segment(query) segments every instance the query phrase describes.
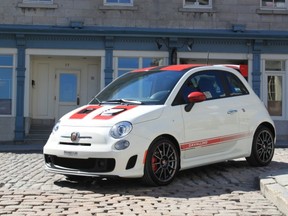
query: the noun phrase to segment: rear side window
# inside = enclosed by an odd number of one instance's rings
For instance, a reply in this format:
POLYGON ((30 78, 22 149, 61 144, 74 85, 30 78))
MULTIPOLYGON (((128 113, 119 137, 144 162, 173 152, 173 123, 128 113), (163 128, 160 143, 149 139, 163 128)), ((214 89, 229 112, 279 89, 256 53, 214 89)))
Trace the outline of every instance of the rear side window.
POLYGON ((226 73, 225 75, 228 87, 229 92, 229 96, 233 96, 244 95, 249 94, 249 92, 242 82, 238 77, 231 73, 226 73))

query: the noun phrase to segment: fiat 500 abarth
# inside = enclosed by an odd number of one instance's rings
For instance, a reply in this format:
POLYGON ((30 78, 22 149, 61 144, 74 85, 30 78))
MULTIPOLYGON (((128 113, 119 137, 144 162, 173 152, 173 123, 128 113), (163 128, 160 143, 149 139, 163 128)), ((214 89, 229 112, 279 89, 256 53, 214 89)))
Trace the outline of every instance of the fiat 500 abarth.
POLYGON ((45 165, 47 171, 63 174, 71 177, 75 176, 141 178, 148 185, 166 185, 172 182, 178 171, 190 168, 242 157, 245 157, 248 163, 253 166, 264 166, 270 163, 274 154, 275 132, 274 124, 265 107, 239 72, 231 68, 223 66, 204 66, 187 64, 145 68, 129 72, 118 78, 101 91, 89 104, 72 111, 62 117, 55 126, 44 148, 45 165))

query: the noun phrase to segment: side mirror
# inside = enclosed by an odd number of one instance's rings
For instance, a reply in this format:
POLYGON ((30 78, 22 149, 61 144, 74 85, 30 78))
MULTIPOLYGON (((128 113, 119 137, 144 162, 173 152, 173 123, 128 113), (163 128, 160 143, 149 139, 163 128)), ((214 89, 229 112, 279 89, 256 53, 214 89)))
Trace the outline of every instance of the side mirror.
POLYGON ((189 103, 185 106, 185 111, 188 112, 192 109, 195 103, 201 102, 206 100, 206 97, 204 93, 200 92, 193 92, 188 95, 188 99, 189 103))
POLYGON ((204 93, 200 92, 193 92, 189 94, 188 97, 188 101, 191 103, 196 103, 201 102, 207 99, 206 98, 206 97, 204 93))

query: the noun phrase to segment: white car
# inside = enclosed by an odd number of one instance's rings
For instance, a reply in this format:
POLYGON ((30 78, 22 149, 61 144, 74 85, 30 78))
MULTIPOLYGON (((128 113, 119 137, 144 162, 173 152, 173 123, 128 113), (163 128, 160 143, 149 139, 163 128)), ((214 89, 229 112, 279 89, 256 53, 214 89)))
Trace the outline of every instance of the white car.
POLYGON ((172 182, 179 170, 205 165, 242 157, 246 157, 247 162, 253 166, 264 166, 270 163, 274 154, 274 146, 276 134, 274 124, 265 107, 239 72, 226 66, 208 66, 187 64, 156 67, 136 70, 123 75, 111 83, 92 100, 89 104, 72 111, 62 117, 55 126, 44 148, 45 166, 47 171, 66 175, 71 177, 76 176, 142 178, 147 185, 166 185, 172 182))

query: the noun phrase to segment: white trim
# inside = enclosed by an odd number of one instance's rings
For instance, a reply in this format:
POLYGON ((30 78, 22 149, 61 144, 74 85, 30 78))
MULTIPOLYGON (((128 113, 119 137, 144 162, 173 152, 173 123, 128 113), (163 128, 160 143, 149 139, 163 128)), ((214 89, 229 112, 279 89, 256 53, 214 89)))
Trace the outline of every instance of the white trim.
POLYGON ((209 59, 217 59, 234 60, 232 59, 239 60, 247 60, 250 58, 251 58, 248 54, 238 53, 222 53, 204 52, 192 52, 194 53, 188 52, 178 52, 178 56, 179 60, 181 58, 206 59, 209 61, 209 59))
POLYGON ((105 57, 103 56, 101 56, 101 66, 100 64, 101 70, 100 68, 101 72, 99 73, 101 73, 100 88, 100 92, 105 86, 105 57))
POLYGON ((287 103, 288 105, 287 97, 287 93, 288 73, 288 59, 287 55, 275 54, 276 55, 270 54, 262 54, 261 57, 261 69, 262 73, 261 80, 261 98, 263 99, 263 103, 267 106, 268 99, 267 94, 268 94, 267 85, 267 77, 270 75, 280 76, 284 78, 282 80, 283 84, 283 88, 282 93, 283 93, 282 102, 283 102, 282 107, 282 116, 272 116, 273 121, 274 120, 287 120, 288 118, 287 103), (285 66, 284 71, 277 71, 273 72, 269 71, 266 72, 265 67, 265 61, 267 60, 276 60, 283 61, 285 62, 285 66))
POLYGON ((44 55, 63 56, 77 56, 84 57, 82 56, 96 57, 105 56, 105 51, 103 50, 83 50, 59 49, 26 49, 26 54, 31 55, 44 55))
POLYGON ((132 51, 120 50, 117 50, 113 51, 113 57, 158 57, 167 58, 169 57, 169 53, 164 51, 132 51))
POLYGON ((197 2, 196 0, 195 4, 186 4, 186 0, 183 0, 183 8, 201 8, 199 9, 206 8, 212 8, 212 0, 208 0, 208 5, 200 5, 198 0, 197 2))
POLYGON ((31 116, 29 112, 29 105, 31 104, 32 96, 30 98, 31 93, 30 82, 30 69, 31 71, 30 64, 30 54, 29 56, 26 52, 25 59, 25 65, 26 69, 25 73, 24 94, 24 117, 28 117, 31 116))

